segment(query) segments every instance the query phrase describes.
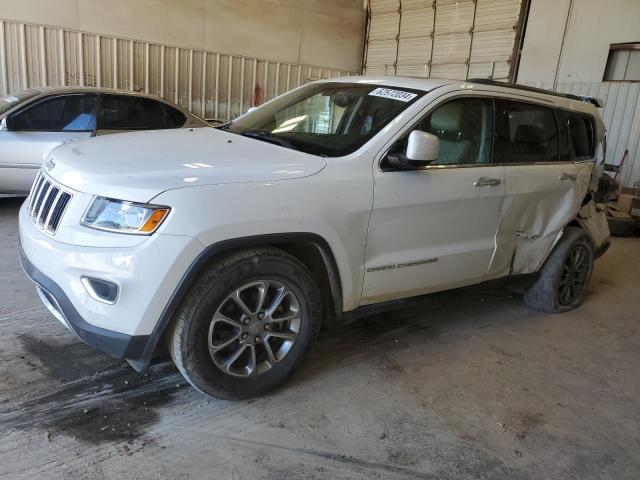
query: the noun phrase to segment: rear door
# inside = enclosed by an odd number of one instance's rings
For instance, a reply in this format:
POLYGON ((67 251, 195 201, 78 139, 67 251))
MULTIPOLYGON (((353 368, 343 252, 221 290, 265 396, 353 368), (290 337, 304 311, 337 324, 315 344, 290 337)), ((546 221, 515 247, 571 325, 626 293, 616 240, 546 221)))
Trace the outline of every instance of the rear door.
POLYGON ((186 116, 178 110, 163 102, 148 98, 131 95, 103 95, 100 104, 97 123, 97 135, 102 135, 140 130, 149 130, 179 128, 183 126, 186 120, 186 116))
POLYGON ((428 110, 424 118, 416 125, 406 130, 385 154, 374 170, 374 201, 367 239, 365 263, 366 267, 362 303, 366 304, 422 294, 481 282, 485 279, 495 250, 495 236, 501 207, 505 193, 505 168, 492 162, 491 157, 494 107, 492 99, 470 93, 464 96, 450 96, 428 110), (385 168, 385 155, 406 152, 406 139, 413 129, 431 133, 439 137, 439 152, 437 161, 419 170, 401 171, 385 168))
POLYGON ((589 176, 587 169, 580 169, 567 150, 567 124, 558 115, 554 105, 527 99, 509 98, 497 102, 494 159, 506 166, 506 195, 496 239, 498 247, 490 269, 491 277, 498 277, 509 274, 524 274, 534 272, 539 268, 561 233, 565 225, 574 218, 587 191, 589 176))
POLYGON ((6 167, 10 174, 3 175, 1 190, 19 193, 28 191, 37 172, 50 151, 61 144, 89 138, 95 127, 94 109, 97 97, 93 94, 70 94, 48 97, 37 101, 10 115, 9 122, 10 130, 0 132, 0 164, 6 167))

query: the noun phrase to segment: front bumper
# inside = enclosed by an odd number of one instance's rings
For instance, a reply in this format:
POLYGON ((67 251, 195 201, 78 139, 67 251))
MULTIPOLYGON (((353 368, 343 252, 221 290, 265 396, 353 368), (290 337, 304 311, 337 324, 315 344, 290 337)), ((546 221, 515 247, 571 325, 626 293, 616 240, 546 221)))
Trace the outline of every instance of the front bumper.
POLYGON ((146 367, 163 332, 159 319, 165 317, 164 311, 181 279, 193 261, 202 250, 202 244, 192 237, 156 234, 148 237, 134 239, 115 233, 107 235, 98 232, 94 237, 89 229, 79 227, 76 235, 72 225, 62 225, 54 237, 34 226, 24 204, 20 211, 20 256, 23 268, 30 279, 36 283, 40 297, 52 313, 84 342, 114 357, 126 359, 139 372, 146 367), (116 284, 119 288, 118 300, 111 304, 100 302, 90 295, 82 281, 83 277, 100 278, 116 284), (61 232, 66 240, 75 240, 83 244, 91 242, 109 243, 113 246, 87 246, 68 243, 58 240, 61 232))
POLYGON ((127 359, 133 366, 140 365, 146 366, 153 352, 145 354, 151 339, 151 335, 129 335, 94 326, 84 320, 59 285, 35 267, 26 256, 20 244, 19 248, 21 265, 28 277, 35 283, 40 297, 45 305, 52 313, 59 320, 85 343, 102 351, 114 357, 127 359))

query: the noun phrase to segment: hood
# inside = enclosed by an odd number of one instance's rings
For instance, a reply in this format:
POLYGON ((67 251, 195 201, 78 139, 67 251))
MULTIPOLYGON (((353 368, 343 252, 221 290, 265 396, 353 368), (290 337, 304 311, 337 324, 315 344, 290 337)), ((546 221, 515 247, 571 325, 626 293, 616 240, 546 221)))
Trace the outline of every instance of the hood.
POLYGON ((326 166, 324 158, 285 148, 277 145, 211 128, 160 130, 110 135, 64 145, 53 150, 45 163, 44 169, 56 180, 70 188, 81 192, 133 201, 146 202, 165 190, 194 186, 252 182, 265 182, 300 178, 316 174, 326 166))

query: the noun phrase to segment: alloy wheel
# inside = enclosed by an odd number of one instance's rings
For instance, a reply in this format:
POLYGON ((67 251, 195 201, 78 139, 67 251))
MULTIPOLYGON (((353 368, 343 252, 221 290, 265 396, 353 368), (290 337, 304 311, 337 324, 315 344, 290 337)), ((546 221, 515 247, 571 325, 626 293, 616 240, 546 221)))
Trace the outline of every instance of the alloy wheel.
POLYGON ((588 250, 582 245, 576 245, 567 257, 562 267, 560 281, 558 291, 558 300, 561 305, 567 306, 573 304, 580 295, 586 284, 590 266, 588 250))
POLYGON ((211 320, 208 333, 208 346, 210 355, 216 366, 229 375, 243 377, 258 375, 269 370, 282 361, 291 350, 297 339, 301 324, 301 314, 300 301, 292 290, 281 282, 264 279, 250 282, 232 291, 220 304, 211 320))

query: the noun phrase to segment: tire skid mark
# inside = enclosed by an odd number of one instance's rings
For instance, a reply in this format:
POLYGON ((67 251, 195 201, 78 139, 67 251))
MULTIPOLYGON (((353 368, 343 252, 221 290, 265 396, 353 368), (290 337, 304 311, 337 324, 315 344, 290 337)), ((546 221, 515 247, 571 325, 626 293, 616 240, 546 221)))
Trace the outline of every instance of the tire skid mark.
POLYGON ((276 444, 249 439, 221 435, 217 437, 227 441, 280 450, 297 454, 309 455, 327 460, 349 465, 359 468, 382 471, 389 473, 404 475, 412 479, 434 480, 440 478, 438 475, 421 472, 399 466, 382 463, 368 461, 351 456, 315 449, 290 447, 283 445, 276 444))

